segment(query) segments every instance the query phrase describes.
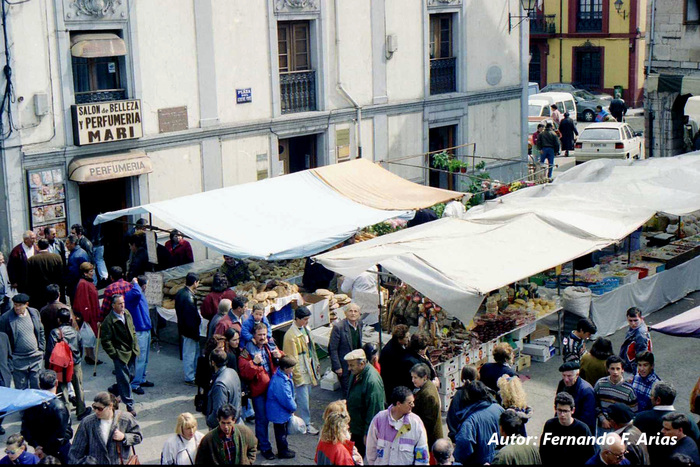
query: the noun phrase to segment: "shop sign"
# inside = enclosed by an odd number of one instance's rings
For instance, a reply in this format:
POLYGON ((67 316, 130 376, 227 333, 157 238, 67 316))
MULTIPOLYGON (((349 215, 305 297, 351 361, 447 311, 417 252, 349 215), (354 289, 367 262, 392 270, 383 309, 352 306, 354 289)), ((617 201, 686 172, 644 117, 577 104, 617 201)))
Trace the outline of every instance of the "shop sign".
POLYGON ((80 183, 93 182, 119 178, 135 176, 153 172, 151 159, 141 151, 132 153, 110 156, 96 157, 74 160, 69 166, 68 174, 70 179, 80 183))
POLYGON ((250 88, 245 88, 243 89, 236 89, 237 101, 238 104, 244 103, 248 103, 252 102, 252 89, 250 88))
POLYGON ((143 136, 140 100, 130 100, 72 105, 74 144, 80 146, 140 138, 143 136))

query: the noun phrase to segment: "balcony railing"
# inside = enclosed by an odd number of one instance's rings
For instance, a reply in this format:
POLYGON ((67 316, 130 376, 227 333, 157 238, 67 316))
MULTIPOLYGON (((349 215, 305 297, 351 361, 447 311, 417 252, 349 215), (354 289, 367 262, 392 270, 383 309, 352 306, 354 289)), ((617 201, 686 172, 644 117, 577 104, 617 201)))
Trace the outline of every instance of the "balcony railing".
POLYGON ((111 89, 109 90, 103 90, 87 92, 75 92, 75 98, 76 104, 81 104, 112 101, 123 100, 127 99, 126 89, 111 89))
POLYGON ((316 85, 315 70, 301 71, 296 72, 280 73, 281 99, 281 108, 282 114, 317 110, 316 101, 316 85))
POLYGON ((538 15, 532 14, 530 17, 530 34, 556 34, 556 15, 544 15, 540 14, 538 15))
POLYGON ((430 94, 432 95, 452 92, 456 92, 456 57, 432 59, 430 61, 430 94))
POLYGON ((594 17, 588 18, 577 18, 576 25, 576 32, 602 32, 603 26, 602 16, 598 17, 598 14, 594 17))

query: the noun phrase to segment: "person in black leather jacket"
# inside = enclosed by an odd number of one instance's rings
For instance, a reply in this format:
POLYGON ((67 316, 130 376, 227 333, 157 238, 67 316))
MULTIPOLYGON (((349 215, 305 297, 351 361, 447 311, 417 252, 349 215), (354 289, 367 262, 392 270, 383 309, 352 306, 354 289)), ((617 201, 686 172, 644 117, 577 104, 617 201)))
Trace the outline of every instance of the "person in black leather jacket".
POLYGON ((196 364, 200 353, 199 339, 200 339, 199 331, 201 320, 198 310, 195 293, 199 283, 199 278, 197 274, 193 273, 188 273, 186 277, 185 287, 178 292, 175 298, 175 306, 178 328, 178 332, 182 341, 182 354, 185 379, 185 384, 194 385, 196 364))
MULTIPOLYGON (((33 446, 37 455, 42 451, 46 455, 56 456, 63 463, 68 463, 68 453, 71 446, 70 441, 73 435, 70 413, 61 399, 57 397, 36 406, 25 410, 22 418, 21 433, 29 445, 33 446)), ((39 383, 40 389, 56 394, 58 383, 56 373, 52 370, 40 370, 39 375, 39 383)))

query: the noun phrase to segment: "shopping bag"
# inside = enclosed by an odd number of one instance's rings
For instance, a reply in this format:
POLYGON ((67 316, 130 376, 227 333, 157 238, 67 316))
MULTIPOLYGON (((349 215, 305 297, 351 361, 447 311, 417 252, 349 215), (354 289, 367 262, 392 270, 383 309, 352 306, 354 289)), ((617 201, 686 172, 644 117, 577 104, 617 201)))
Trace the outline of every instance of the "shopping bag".
POLYGON ((288 423, 288 434, 306 434, 307 431, 305 422, 299 417, 293 414, 288 423))
POLYGON ((82 339, 84 347, 90 348, 94 348, 97 342, 96 337, 90 325, 83 321, 80 331, 80 335, 82 339))

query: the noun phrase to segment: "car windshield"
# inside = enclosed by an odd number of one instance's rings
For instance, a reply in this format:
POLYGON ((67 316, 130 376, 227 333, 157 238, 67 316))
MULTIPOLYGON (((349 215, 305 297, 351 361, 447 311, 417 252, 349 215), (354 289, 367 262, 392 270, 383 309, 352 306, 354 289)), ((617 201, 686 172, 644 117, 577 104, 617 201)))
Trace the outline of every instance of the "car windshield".
POLYGON ((575 96, 580 98, 584 100, 596 100, 596 96, 587 91, 583 90, 577 90, 572 92, 575 96))
POLYGON ((531 116, 540 116, 542 109, 542 105, 538 105, 530 104, 528 108, 529 108, 529 112, 528 115, 531 116))
POLYGON ((619 129, 613 128, 586 128, 581 134, 579 139, 583 141, 598 141, 611 140, 620 141, 620 134, 619 129))

